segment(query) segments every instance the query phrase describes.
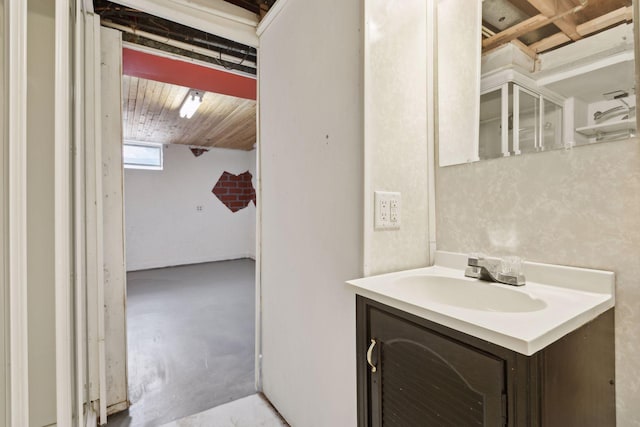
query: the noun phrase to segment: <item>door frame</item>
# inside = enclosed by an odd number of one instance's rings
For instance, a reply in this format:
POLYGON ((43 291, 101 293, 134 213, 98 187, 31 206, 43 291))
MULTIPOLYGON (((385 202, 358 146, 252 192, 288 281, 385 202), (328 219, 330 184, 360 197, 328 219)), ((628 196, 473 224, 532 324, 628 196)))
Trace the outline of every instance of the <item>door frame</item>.
POLYGON ((72 48, 70 44, 72 37, 72 22, 71 13, 76 11, 71 2, 75 4, 77 0, 56 0, 55 5, 55 76, 54 91, 55 95, 54 162, 54 227, 55 315, 56 393, 56 412, 57 426, 71 426, 74 418, 74 412, 80 412, 80 408, 75 407, 74 393, 75 389, 74 382, 76 371, 74 364, 74 338, 75 332, 73 319, 75 314, 73 299, 74 280, 71 266, 73 250, 72 241, 73 237, 72 220, 72 189, 71 185, 72 169, 71 149, 72 145, 72 106, 71 91, 73 86, 71 78, 72 48))
MULTIPOLYGON (((216 0, 221 6, 221 11, 201 7, 187 1, 177 0, 115 0, 116 3, 135 8, 149 14, 170 19, 176 22, 206 31, 213 32, 220 36, 241 42, 254 47, 258 46, 258 36, 256 35, 257 17, 252 21, 245 16, 234 16, 229 10, 229 4, 216 0)), ((258 145, 256 155, 257 181, 256 240, 256 297, 255 301, 256 319, 255 378, 256 391, 261 391, 261 382, 260 359, 261 349, 260 332, 261 324, 260 317, 261 301, 260 278, 260 173, 259 162, 260 150, 258 145)), ((87 185, 87 175, 100 176, 100 163, 86 162, 85 167, 85 175, 77 177, 87 185)), ((84 69, 81 71, 85 80, 85 91, 96 93, 99 89, 99 79, 92 80, 87 74, 90 70, 84 69)), ((85 119, 83 123, 85 127, 85 135, 91 132, 100 133, 100 123, 85 119)), ((74 198, 77 202, 81 200, 86 190, 76 185, 74 192, 74 198)), ((106 361, 103 357, 98 366, 100 379, 105 377, 106 361)), ((103 400, 106 404, 106 391, 100 393, 100 412, 102 421, 104 412, 103 400)), ((91 293, 93 287, 100 286, 87 279, 87 293, 91 293)), ((95 255, 86 250, 86 267, 90 270, 90 258, 95 255)), ((80 221, 92 222, 88 219, 76 217, 74 225, 77 232, 80 221)), ((88 367, 91 367, 93 357, 90 352, 86 354, 88 367)), ((85 49, 86 55, 100 55, 99 49, 92 53, 90 49, 85 49)), ((95 194, 96 200, 100 200, 103 194, 95 194)), ((85 113, 89 111, 90 106, 86 105, 83 109, 85 113)), ((85 330, 77 332, 85 334, 84 340, 89 332, 85 330)), ((75 39, 76 44, 81 43, 78 39, 79 33, 75 39)), ((84 244, 89 243, 85 235, 84 244)), ((88 309, 85 309, 86 315, 89 316, 88 309)), ((88 277, 92 271, 86 271, 88 277)), ((96 192, 100 192, 100 188, 96 188, 96 192)), ((88 376, 91 377, 91 368, 88 376)), ((89 98, 85 98, 89 104, 89 98)))
POLYGON ((8 408, 7 424, 12 426, 29 425, 28 325, 27 260, 27 211, 26 198, 27 184, 26 180, 27 162, 27 103, 27 2, 22 0, 4 0, 4 23, 6 42, 4 56, 7 74, 3 82, 6 95, 4 105, 6 109, 3 116, 5 120, 4 149, 7 156, 7 191, 3 205, 6 214, 4 228, 7 238, 4 265, 8 279, 8 296, 6 300, 9 326, 8 331, 8 408))

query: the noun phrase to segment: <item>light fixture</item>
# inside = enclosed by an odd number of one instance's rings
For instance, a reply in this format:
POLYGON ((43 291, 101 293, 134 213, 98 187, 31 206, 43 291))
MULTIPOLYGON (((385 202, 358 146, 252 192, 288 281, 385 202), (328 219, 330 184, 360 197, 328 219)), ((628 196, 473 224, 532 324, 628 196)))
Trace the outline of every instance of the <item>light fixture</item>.
POLYGON ((181 118, 185 118, 189 119, 193 116, 195 112, 199 107, 203 100, 203 92, 196 90, 190 89, 182 104, 179 113, 181 118))

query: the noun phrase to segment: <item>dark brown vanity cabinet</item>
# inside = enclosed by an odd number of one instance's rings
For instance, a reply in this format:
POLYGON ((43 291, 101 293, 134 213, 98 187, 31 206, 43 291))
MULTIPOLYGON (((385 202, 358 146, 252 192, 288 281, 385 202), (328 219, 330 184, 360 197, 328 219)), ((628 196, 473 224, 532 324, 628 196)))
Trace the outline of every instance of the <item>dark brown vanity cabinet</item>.
POLYGON ((358 427, 399 426, 403 427, 458 426, 525 426, 600 427, 615 426, 613 335, 613 309, 532 356, 526 356, 362 297, 357 296, 358 427))

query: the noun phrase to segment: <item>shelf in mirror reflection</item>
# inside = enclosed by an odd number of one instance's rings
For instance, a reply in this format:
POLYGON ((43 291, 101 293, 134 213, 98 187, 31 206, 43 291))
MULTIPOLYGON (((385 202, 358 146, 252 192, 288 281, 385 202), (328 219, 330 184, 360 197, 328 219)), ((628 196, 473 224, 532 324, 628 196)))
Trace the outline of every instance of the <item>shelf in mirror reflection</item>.
MULTIPOLYGON (((445 104, 457 105, 450 122, 444 116, 449 110, 439 110, 438 146, 440 151, 447 150, 446 162, 440 157, 440 166, 567 148, 632 138, 636 133, 635 115, 636 95, 634 40, 634 27, 630 8, 623 13, 616 13, 617 19, 609 25, 590 32, 579 40, 528 53, 521 49, 525 39, 518 38, 519 43, 507 43, 492 49, 487 49, 480 55, 481 69, 478 79, 480 86, 477 139, 452 138, 453 128, 469 129, 473 124, 464 114, 461 118, 461 108, 450 97, 440 98, 445 104), (463 148, 460 141, 467 141, 463 148)), ((596 5, 592 7, 605 14, 613 6, 596 5)), ((439 65, 439 74, 449 75, 451 71, 439 65)), ((472 56, 472 48, 464 54, 467 64, 472 56)), ((487 17, 483 16, 481 24, 486 24, 487 17)), ((589 21, 588 27, 598 23, 589 21)), ((482 12, 489 4, 484 2, 482 12)), ((474 92, 467 88, 469 94, 474 92)))
POLYGON ((623 120, 612 122, 598 124, 576 128, 575 131, 583 135, 590 137, 596 137, 603 134, 614 133, 619 133, 623 131, 629 131, 635 134, 636 126, 636 118, 630 118, 623 120))

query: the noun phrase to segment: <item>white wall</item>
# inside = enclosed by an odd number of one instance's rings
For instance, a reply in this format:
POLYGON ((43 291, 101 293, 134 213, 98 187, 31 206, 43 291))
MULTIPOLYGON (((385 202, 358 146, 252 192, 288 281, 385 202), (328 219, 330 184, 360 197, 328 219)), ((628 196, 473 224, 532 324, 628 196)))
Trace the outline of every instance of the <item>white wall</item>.
POLYGON ((27 265, 29 352, 29 412, 31 426, 47 426, 56 422, 56 389, 54 275, 54 93, 54 3, 46 0, 28 0, 27 82, 27 97, 27 265))
POLYGON ((164 171, 125 169, 125 210, 127 271, 255 256, 255 206, 251 202, 248 207, 233 213, 211 192, 221 174, 225 171, 235 174, 240 174, 248 170, 253 174, 255 187, 255 152, 214 148, 198 157, 194 156, 187 146, 169 145, 164 148, 164 171), (202 211, 197 211, 197 206, 202 206, 202 211))
POLYGON ((360 0, 289 0, 283 9, 261 36, 259 54, 260 145, 262 196, 261 256, 263 368, 263 391, 291 425, 298 427, 356 426, 355 296, 343 281, 362 275, 363 167, 362 95, 362 4, 360 0))

